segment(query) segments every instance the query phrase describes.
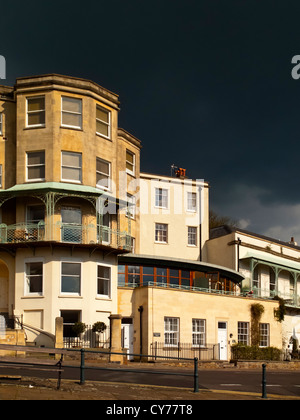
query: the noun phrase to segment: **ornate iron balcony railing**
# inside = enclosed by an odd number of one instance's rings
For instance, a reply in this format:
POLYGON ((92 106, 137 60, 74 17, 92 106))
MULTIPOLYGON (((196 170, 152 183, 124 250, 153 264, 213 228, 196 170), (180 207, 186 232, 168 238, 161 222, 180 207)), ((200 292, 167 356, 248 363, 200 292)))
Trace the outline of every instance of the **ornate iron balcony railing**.
POLYGON ((88 224, 90 225, 65 223, 59 222, 52 224, 41 221, 37 223, 19 223, 12 225, 0 224, 0 244, 7 244, 30 243, 45 241, 53 241, 61 243, 84 244, 99 244, 113 248, 125 250, 130 252, 132 249, 132 237, 126 232, 122 232, 118 230, 114 230, 107 226, 88 224))

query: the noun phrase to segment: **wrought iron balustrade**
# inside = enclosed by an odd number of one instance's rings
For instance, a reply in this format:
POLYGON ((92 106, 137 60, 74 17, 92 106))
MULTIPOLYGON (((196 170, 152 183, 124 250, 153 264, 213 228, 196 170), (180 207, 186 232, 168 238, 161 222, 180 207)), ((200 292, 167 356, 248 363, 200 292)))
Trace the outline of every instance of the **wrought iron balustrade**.
POLYGON ((37 223, 28 223, 24 222, 11 225, 0 224, 0 243, 5 244, 11 244, 46 241, 53 241, 62 243, 85 244, 98 244, 120 249, 131 251, 132 247, 132 240, 130 235, 126 232, 112 229, 108 226, 88 224, 89 225, 57 222, 53 224, 42 221, 37 223))

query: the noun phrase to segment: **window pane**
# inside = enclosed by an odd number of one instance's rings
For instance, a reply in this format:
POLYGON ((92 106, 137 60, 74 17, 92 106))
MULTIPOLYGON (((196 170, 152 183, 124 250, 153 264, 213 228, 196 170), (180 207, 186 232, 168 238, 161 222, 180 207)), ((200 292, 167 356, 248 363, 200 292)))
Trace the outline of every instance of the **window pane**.
POLYGON ((81 113, 81 99, 67 97, 63 97, 62 100, 62 110, 65 111, 73 112, 77 113, 81 113))
POLYGON ((81 267, 79 263, 62 263, 62 274, 67 275, 80 275, 80 273, 81 267))
POLYGON ((143 267, 143 274, 153 275, 154 273, 154 268, 152 267, 143 267))
POLYGON ((43 164, 45 163, 45 152, 31 152, 27 154, 27 157, 28 165, 43 164))
POLYGON ((118 286, 125 286, 125 274, 119 273, 118 276, 118 286))
POLYGON ((126 161, 129 163, 131 163, 131 167, 134 163, 134 155, 128 151, 126 151, 126 161))
POLYGON ((80 293, 80 277, 66 276, 62 276, 62 289, 61 291, 65 293, 80 293))
POLYGON ((30 275, 42 275, 43 269, 42 263, 38 262, 39 263, 30 263, 26 264, 27 268, 27 274, 30 275))
POLYGON ((105 279, 109 279, 110 277, 110 269, 109 267, 99 266, 98 267, 98 277, 105 278, 105 279))
POLYGON ((162 276, 167 276, 167 268, 161 268, 157 267, 157 275, 162 276))
POLYGON ((77 169, 69 168, 62 168, 62 178, 64 179, 77 181, 81 181, 81 170, 77 169))
POLYGON ((107 111, 101 108, 97 107, 96 110, 96 118, 104 122, 108 123, 109 121, 109 111, 107 111))
POLYGON ((109 296, 110 292, 109 283, 110 282, 102 279, 98 279, 98 286, 97 293, 100 295, 104 295, 109 296))
POLYGON ((81 127, 81 114, 71 114, 63 112, 62 115, 62 124, 65 125, 77 127, 81 127))
POLYGON ((109 175, 109 163, 99 159, 97 159, 96 164, 96 170, 99 172, 109 175))
POLYGON ((28 98, 28 111, 35 111, 44 110, 45 108, 45 98, 43 97, 39 97, 41 98, 28 98))
POLYGON ((181 284, 182 286, 186 286, 189 287, 190 285, 190 280, 188 279, 182 278, 181 280, 181 284))
POLYGON ((62 208, 61 211, 61 215, 62 221, 63 223, 76 224, 81 224, 82 221, 82 217, 81 210, 76 208, 62 208))
POLYGON ((170 270, 170 276, 175 277, 179 277, 179 270, 171 269, 170 270))
POLYGON ((128 273, 132 274, 134 273, 138 273, 139 275, 140 271, 140 267, 138 266, 128 266, 128 273))
POLYGON ((105 124, 100 121, 96 121, 96 132, 101 134, 107 137, 109 136, 109 126, 105 124))
POLYGON ((62 164, 65 166, 77 167, 77 168, 81 167, 81 155, 80 153, 64 152, 62 154, 62 164))
POLYGON ((39 166, 37 167, 29 167, 28 170, 28 180, 38 179, 42 179, 45 178, 45 167, 43 166, 39 166))
POLYGON ((40 125, 45 124, 45 111, 41 111, 43 112, 37 112, 29 114, 28 115, 28 125, 40 125))

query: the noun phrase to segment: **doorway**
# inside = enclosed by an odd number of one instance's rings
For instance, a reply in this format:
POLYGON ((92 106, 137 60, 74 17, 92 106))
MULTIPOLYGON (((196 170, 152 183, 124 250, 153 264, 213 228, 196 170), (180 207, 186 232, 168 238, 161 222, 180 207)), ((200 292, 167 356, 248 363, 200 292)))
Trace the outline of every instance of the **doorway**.
POLYGON ((3 313, 8 313, 9 309, 9 272, 7 267, 4 263, 0 261, 0 312, 3 313))
POLYGON ((227 322, 218 322, 218 336, 219 352, 220 360, 227 360, 228 358, 227 339, 227 322))
POLYGON ((133 360, 135 356, 131 355, 133 352, 133 327, 132 318, 123 318, 122 323, 122 346, 124 350, 128 353, 128 357, 127 355, 128 360, 133 360))
POLYGON ((64 207, 61 209, 62 231, 62 242, 82 243, 82 220, 81 209, 78 208, 64 207))

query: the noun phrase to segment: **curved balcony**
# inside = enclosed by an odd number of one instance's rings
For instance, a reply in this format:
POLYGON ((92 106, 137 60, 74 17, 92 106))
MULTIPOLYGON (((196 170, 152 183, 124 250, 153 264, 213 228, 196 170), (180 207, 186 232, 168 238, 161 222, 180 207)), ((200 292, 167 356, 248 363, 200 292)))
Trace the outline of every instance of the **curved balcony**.
POLYGON ((89 225, 65 223, 59 222, 52 224, 41 221, 37 223, 19 223, 12 225, 0 224, 0 244, 7 244, 16 246, 26 244, 51 242, 69 244, 75 244, 106 247, 116 249, 121 252, 130 252, 132 249, 132 237, 126 232, 122 232, 118 230, 114 230, 106 226, 89 224, 89 225))

